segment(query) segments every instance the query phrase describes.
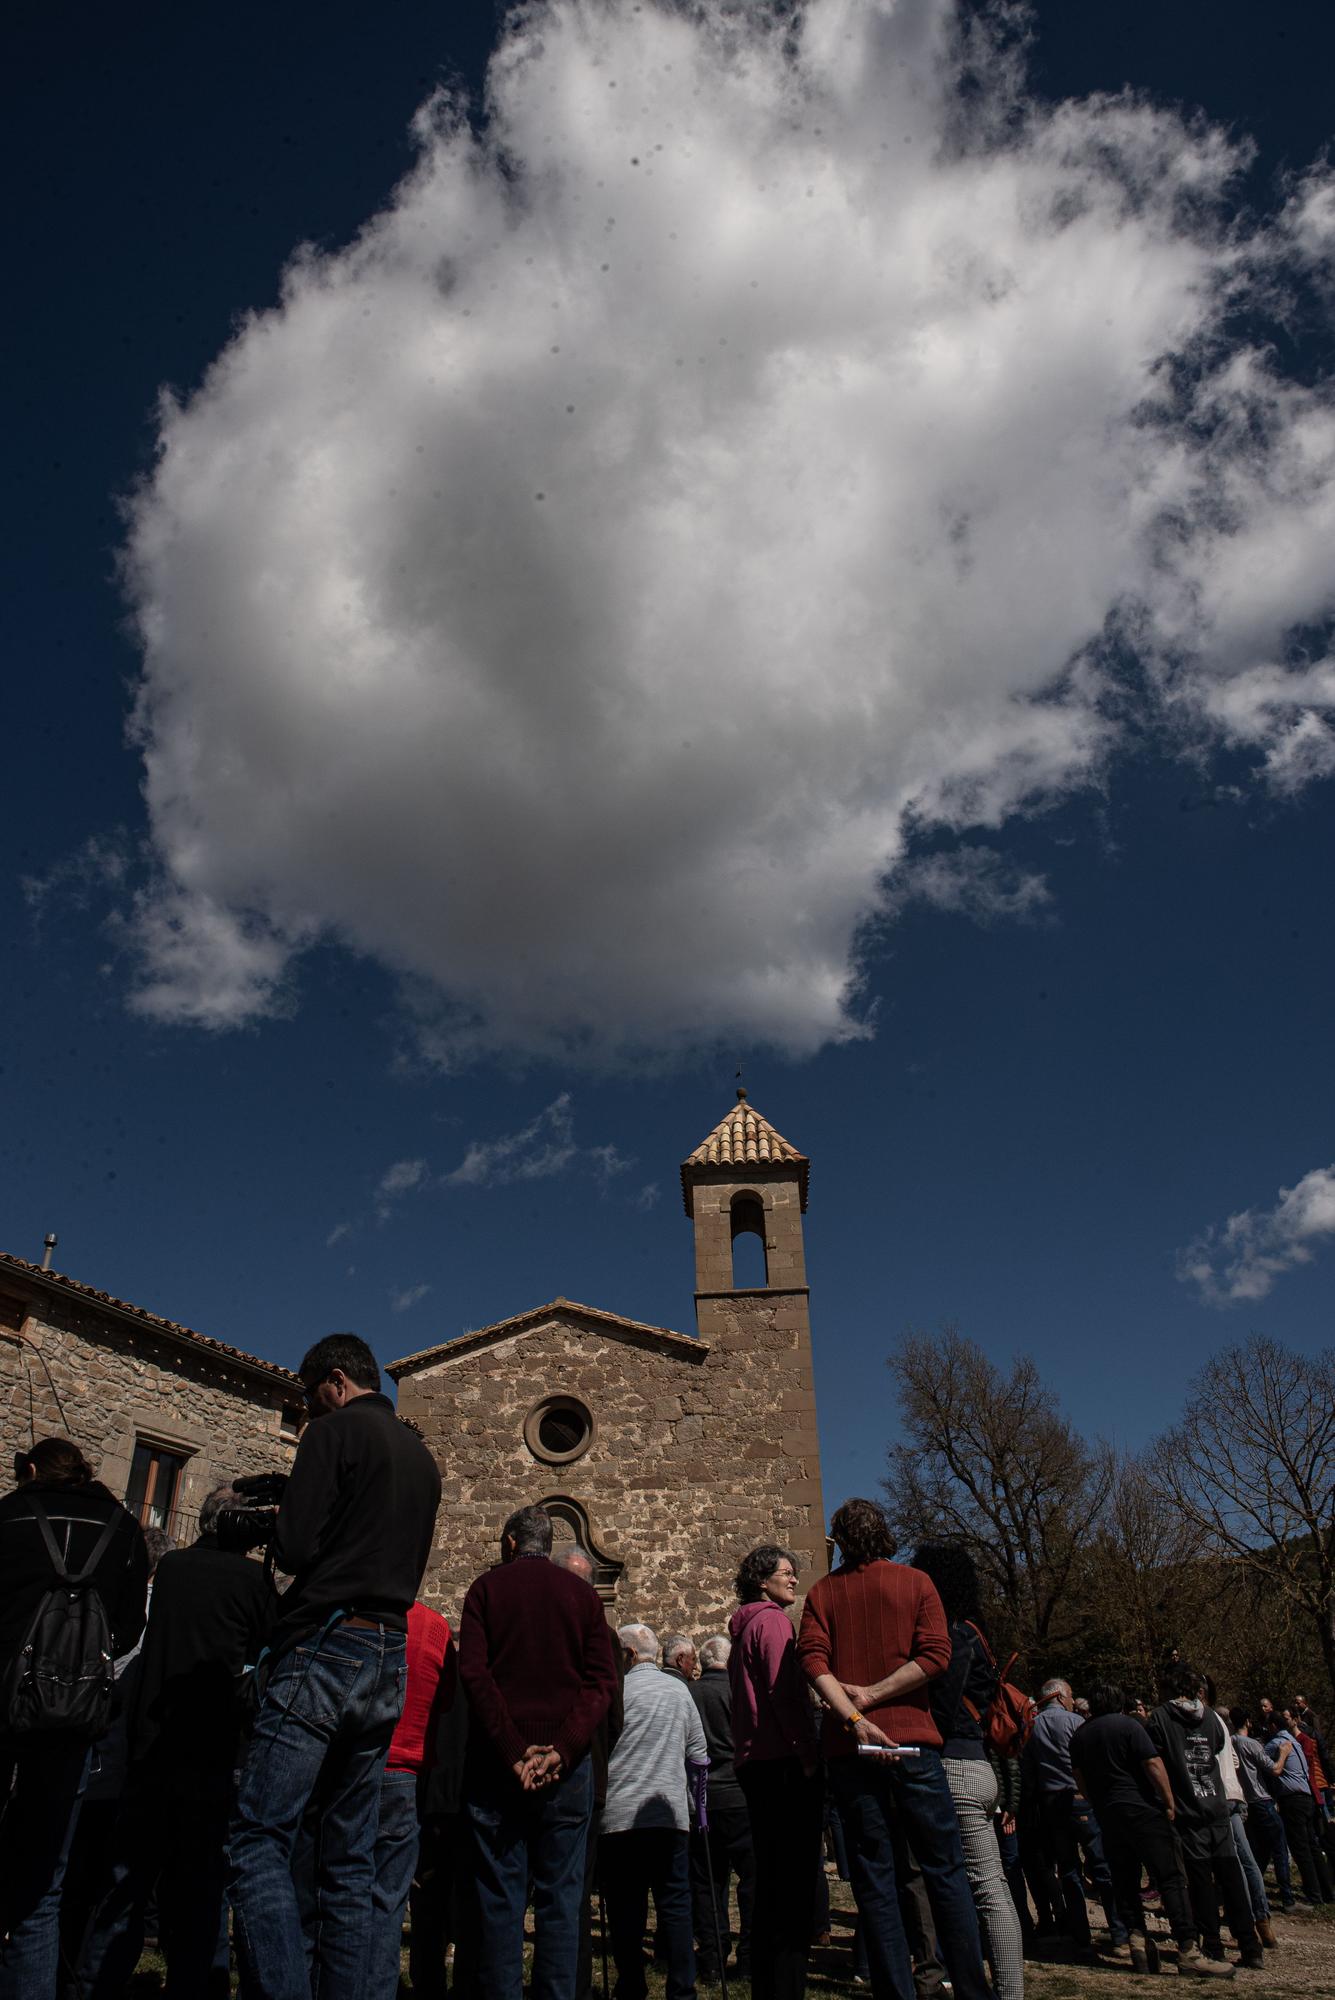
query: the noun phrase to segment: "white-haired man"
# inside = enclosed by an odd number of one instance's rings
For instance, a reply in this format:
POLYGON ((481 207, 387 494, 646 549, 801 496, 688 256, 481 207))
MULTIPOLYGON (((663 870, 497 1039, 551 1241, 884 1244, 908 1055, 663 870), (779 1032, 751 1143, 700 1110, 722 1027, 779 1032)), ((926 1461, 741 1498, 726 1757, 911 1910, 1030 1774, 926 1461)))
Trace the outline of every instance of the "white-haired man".
POLYGON ((736 1872, 739 1925, 735 1969, 738 1977, 749 1976, 751 1924, 754 1895, 754 1858, 747 1804, 735 1772, 729 1667, 731 1640, 721 1635, 707 1638, 699 1648, 700 1677, 690 1687, 703 1727, 710 1765, 707 1787, 708 1837, 696 1829, 690 1835, 690 1863, 698 1978, 712 1982, 718 1979, 721 1949, 726 1959, 728 1939, 729 1881, 736 1872))
POLYGON ((1110 1873, 1093 1808, 1078 1788, 1072 1765, 1071 1741, 1085 1720, 1075 1709, 1070 1684, 1056 1676, 1043 1684, 1039 1692, 1039 1708, 1025 1752, 1025 1775, 1030 1797, 1038 1795, 1043 1829, 1060 1882, 1065 1933, 1074 1947, 1084 1954, 1093 1948, 1084 1888, 1084 1867, 1088 1870, 1105 1913, 1114 1947, 1128 1944, 1129 1933, 1118 1912, 1110 1873))
POLYGON ((617 1968, 616 2000, 645 2000, 647 1989, 643 1949, 648 1894, 652 1890, 666 1957, 666 2000, 694 2000, 695 1980, 687 1833, 692 1819, 687 1767, 706 1768, 706 1741, 694 1701, 679 1677, 657 1670, 658 1639, 650 1627, 634 1623, 622 1626, 617 1635, 626 1659, 623 1729, 609 1760, 608 1788, 601 1829, 601 1865, 611 1945, 617 1968))
POLYGON ((684 1634, 671 1634, 662 1640, 662 1668, 664 1672, 674 1675, 689 1687, 694 1683, 698 1665, 696 1648, 691 1638, 684 1634))

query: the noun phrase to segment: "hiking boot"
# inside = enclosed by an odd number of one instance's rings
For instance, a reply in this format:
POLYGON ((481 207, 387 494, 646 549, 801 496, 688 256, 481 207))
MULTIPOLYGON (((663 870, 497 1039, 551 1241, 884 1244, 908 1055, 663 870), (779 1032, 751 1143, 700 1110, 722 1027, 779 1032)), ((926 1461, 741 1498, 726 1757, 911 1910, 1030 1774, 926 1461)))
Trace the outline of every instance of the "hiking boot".
POLYGON ((1195 1943, 1180 1945, 1178 1953, 1178 1971, 1180 1975, 1225 1978, 1234 1978, 1234 1966, 1225 1960, 1215 1960, 1206 1956, 1195 1943))
POLYGON ((1271 1920, 1267 1917, 1257 1921, 1256 1928, 1263 1947, 1271 1949, 1276 1948, 1278 1941, 1275 1936, 1271 1920))
POLYGON ((1253 1970, 1263 1970, 1265 1965, 1264 1951, 1258 1946, 1247 1950, 1243 1951, 1237 1963, 1244 1969, 1253 1970))
POLYGON ((1159 1970, 1159 1957, 1157 1944, 1145 1934, 1133 1933, 1129 1941, 1131 1968, 1134 1974, 1157 1974, 1159 1970))

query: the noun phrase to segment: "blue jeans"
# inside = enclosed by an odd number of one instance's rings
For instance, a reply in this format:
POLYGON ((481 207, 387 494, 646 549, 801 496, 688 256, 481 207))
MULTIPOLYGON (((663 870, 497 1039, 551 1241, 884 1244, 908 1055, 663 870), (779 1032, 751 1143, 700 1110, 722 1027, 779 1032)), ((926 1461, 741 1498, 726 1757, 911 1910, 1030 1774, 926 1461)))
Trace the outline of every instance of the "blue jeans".
POLYGON ((367 2000, 397 2000, 401 1966, 402 1933, 420 1845, 420 1827, 417 1808, 417 1773, 406 1770, 385 1770, 381 1780, 378 1829, 375 1848, 375 1882, 373 1902, 375 1929, 367 2000))
POLYGON ((372 1950, 374 1867, 381 1775, 407 1682, 403 1633, 342 1623, 283 1654, 269 1679, 242 1774, 228 1842, 229 1888, 246 1993, 258 2000, 364 2000, 372 1950), (309 1966, 291 1864, 307 1805, 318 1791, 320 1817, 315 1910, 317 1928, 313 1968, 309 1966))
POLYGON ((1277 1891, 1283 1908, 1292 1909, 1295 1900, 1291 1878, 1288 1848, 1282 1820, 1277 1807, 1271 1800, 1263 1803, 1252 1803, 1248 1810, 1248 1841, 1262 1876, 1267 1865, 1273 1864, 1277 1891))
POLYGON ((0 1802, 5 1802, 0 1849, 0 2000, 55 2000, 59 1965, 59 1920, 62 1885, 90 1761, 88 1742, 54 1732, 20 1739, 0 1737, 0 1802))
POLYGON ((534 1793, 523 1792, 513 1774, 493 1761, 468 1773, 467 1810, 473 1838, 481 1932, 481 1990, 489 2000, 521 2000, 523 1989, 523 1925, 530 1881, 532 1885, 535 1933, 530 2000, 575 2000, 585 1859, 594 1796, 590 1761, 587 1755, 562 1778, 534 1793))
POLYGON ((845 1756, 830 1760, 827 1778, 843 1823, 853 1889, 866 1939, 873 2000, 915 2000, 911 1959, 896 1895, 893 1821, 897 1818, 922 1873, 934 1919, 938 1943, 957 2000, 990 2000, 991 1991, 984 1968, 975 1907, 966 1872, 955 1810, 937 1750, 924 1748, 902 1762, 845 1756))
POLYGON ((1236 1855, 1243 1869, 1254 1921, 1259 1922, 1268 1918, 1270 1913, 1261 1873, 1248 1840, 1247 1823, 1250 1817, 1239 1802, 1231 1802, 1229 1808, 1231 1833, 1236 1855))

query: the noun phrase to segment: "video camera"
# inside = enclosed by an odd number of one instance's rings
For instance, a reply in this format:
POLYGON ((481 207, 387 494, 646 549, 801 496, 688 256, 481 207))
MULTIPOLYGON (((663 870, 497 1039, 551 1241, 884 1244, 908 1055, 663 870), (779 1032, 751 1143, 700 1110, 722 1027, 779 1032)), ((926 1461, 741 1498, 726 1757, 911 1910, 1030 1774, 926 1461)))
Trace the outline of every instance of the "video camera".
POLYGON ((221 1508, 216 1518, 215 1532, 219 1549, 245 1553, 270 1544, 276 1528, 278 1506, 287 1482, 287 1474, 266 1473, 239 1477, 231 1482, 234 1491, 244 1498, 244 1504, 221 1508))

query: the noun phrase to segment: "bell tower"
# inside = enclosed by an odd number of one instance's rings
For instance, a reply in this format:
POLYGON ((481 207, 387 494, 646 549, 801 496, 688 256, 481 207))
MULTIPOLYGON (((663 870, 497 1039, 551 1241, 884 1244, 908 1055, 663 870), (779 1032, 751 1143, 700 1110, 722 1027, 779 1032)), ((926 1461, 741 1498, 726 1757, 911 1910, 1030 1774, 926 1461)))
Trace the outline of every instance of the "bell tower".
POLYGON ((770 1476, 768 1519, 747 1514, 754 1540, 773 1539, 792 1546, 802 1558, 802 1587, 826 1571, 827 1559, 802 1219, 807 1207, 809 1161, 760 1115, 739 1087, 736 1104, 681 1166, 683 1198, 695 1230, 696 1310, 698 1337, 711 1348, 707 1365, 739 1421, 735 1440, 719 1434, 719 1445, 732 1445, 742 1460, 763 1463, 770 1476), (743 1270, 739 1245, 752 1251, 749 1268, 743 1270))

